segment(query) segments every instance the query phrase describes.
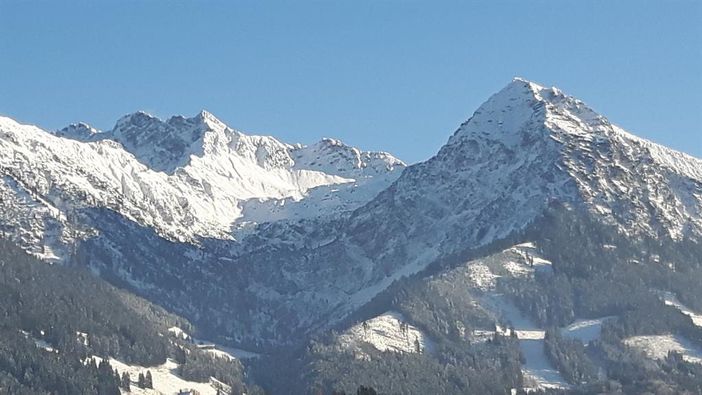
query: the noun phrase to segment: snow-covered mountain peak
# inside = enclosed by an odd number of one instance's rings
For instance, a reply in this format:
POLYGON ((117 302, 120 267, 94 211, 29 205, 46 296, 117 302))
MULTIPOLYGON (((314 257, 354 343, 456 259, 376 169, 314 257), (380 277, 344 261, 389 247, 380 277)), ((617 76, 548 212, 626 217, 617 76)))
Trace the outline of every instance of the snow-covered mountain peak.
POLYGON ((578 99, 567 95, 555 87, 548 88, 527 80, 517 77, 478 108, 470 119, 461 126, 449 142, 450 144, 466 139, 479 139, 499 142, 513 148, 539 137, 550 137, 564 133, 601 133, 610 125, 606 118, 598 114, 578 99), (559 122, 572 124, 576 127, 557 128, 552 126, 559 122))
MULTIPOLYGON (((480 166, 495 169, 502 179, 511 179, 511 174, 526 166, 534 166, 530 176, 538 180, 532 187, 551 191, 541 199, 555 199, 572 203, 581 203, 608 223, 617 224, 623 232, 654 235, 666 234, 677 239, 692 231, 700 234, 702 226, 702 161, 634 136, 611 123, 580 100, 564 93, 556 88, 547 88, 517 77, 503 89, 488 99, 455 133, 437 157, 457 163, 465 163, 471 173, 480 166)), ((494 187, 514 190, 523 181, 511 181, 511 184, 499 183, 494 187)))
POLYGON ((62 137, 80 141, 90 141, 95 139, 95 137, 103 132, 83 122, 71 124, 61 129, 56 131, 54 134, 59 137, 62 137))
POLYGON ((204 131, 222 131, 229 128, 228 126, 211 113, 205 110, 202 110, 197 114, 189 119, 181 115, 175 115, 169 118, 166 122, 169 125, 176 128, 182 128, 195 126, 204 131))
POLYGON ((225 123, 220 120, 214 115, 206 110, 202 110, 194 117, 199 120, 204 124, 208 125, 212 130, 223 129, 227 127, 225 123))
POLYGON ((133 113, 126 114, 118 119, 115 126, 112 131, 130 127, 131 126, 138 126, 144 128, 149 126, 149 124, 157 123, 161 123, 161 120, 154 116, 144 111, 140 110, 133 113))
POLYGON ((347 167, 332 164, 334 155, 319 155, 317 168, 297 159, 312 157, 309 146, 285 144, 274 137, 246 135, 228 127, 211 114, 204 111, 193 117, 174 116, 165 121, 144 112, 138 112, 122 117, 111 131, 101 133, 85 124, 75 124, 52 134, 34 126, 22 125, 8 118, 0 118, 0 176, 8 176, 0 184, 0 194, 5 186, 9 196, 22 189, 41 194, 47 194, 47 198, 82 206, 110 209, 171 239, 192 240, 198 237, 231 238, 233 229, 244 223, 248 228, 262 222, 336 215, 364 204, 398 177, 404 165, 388 154, 364 152, 351 147, 344 148, 355 153, 354 165, 361 158, 361 166, 347 167), (277 204, 286 209, 272 213, 277 204))
POLYGON ((518 145, 525 131, 533 129, 532 125, 544 116, 540 93, 542 87, 521 79, 515 79, 491 97, 477 109, 469 120, 462 124, 449 141, 449 145, 459 143, 465 140, 490 140, 511 146, 518 145))
POLYGON ((383 174, 406 167, 405 163, 386 152, 377 152, 363 151, 332 138, 325 138, 313 145, 296 147, 292 152, 296 167, 321 171, 346 177, 370 176, 383 174))
POLYGON ((112 130, 101 137, 114 140, 122 144, 126 150, 130 152, 143 163, 154 170, 172 173, 176 168, 185 166, 189 161, 191 155, 203 155, 202 137, 205 133, 213 129, 221 129, 223 124, 211 116, 201 114, 191 118, 176 116, 164 121, 143 111, 139 111, 120 118, 112 130))

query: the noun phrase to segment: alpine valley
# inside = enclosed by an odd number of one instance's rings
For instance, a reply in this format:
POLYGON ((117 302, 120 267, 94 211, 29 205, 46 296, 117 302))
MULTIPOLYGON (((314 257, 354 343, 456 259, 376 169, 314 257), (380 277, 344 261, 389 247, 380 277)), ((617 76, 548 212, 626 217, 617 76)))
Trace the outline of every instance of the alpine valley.
POLYGON ((208 393, 337 394, 482 394, 551 393, 702 394, 702 160, 641 139, 612 124, 581 101, 558 90, 516 78, 477 109, 431 160, 409 166, 389 153, 364 151, 330 138, 307 146, 238 132, 204 111, 189 119, 178 115, 163 121, 142 111, 122 117, 109 132, 80 123, 52 132, 0 116, 0 393, 106 393, 171 394, 186 388, 208 393))

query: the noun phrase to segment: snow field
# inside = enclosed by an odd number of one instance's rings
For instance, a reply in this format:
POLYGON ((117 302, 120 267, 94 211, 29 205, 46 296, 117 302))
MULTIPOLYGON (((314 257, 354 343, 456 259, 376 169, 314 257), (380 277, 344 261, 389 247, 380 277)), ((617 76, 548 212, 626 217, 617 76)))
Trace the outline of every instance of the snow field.
POLYGON ((388 351, 392 352, 411 353, 416 353, 418 345, 420 353, 432 353, 434 350, 434 344, 422 331, 408 323, 404 317, 398 312, 389 311, 381 315, 355 325, 339 336, 338 340, 343 348, 359 350, 362 343, 366 343, 371 345, 378 350, 382 352, 388 351))
MULTIPOLYGON (((108 359, 113 369, 117 369, 120 375, 125 372, 129 374, 131 382, 131 391, 119 390, 124 394, 153 395, 176 395, 181 390, 196 390, 202 395, 217 395, 217 387, 225 389, 229 387, 215 379, 211 378, 209 383, 200 383, 182 379, 177 374, 178 364, 169 358, 164 364, 152 367, 145 367, 137 365, 130 365, 112 358, 108 359), (153 383, 153 389, 141 389, 137 387, 138 377, 140 373, 146 375, 147 371, 151 372, 153 383)), ((104 359, 97 356, 92 357, 98 364, 104 359)))
POLYGON ((667 357, 669 351, 675 351, 683 354, 683 359, 690 362, 697 363, 702 363, 702 351, 701 349, 682 337, 670 334, 664 335, 635 336, 625 339, 624 342, 627 346, 642 352, 648 357, 654 359, 663 359, 667 357))

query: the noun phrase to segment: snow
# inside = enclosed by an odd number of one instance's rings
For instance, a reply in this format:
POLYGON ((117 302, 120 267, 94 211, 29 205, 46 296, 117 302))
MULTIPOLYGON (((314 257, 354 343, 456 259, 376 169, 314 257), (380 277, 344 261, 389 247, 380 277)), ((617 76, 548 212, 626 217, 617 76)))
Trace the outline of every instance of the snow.
POLYGON ((493 289, 496 283, 496 279, 501 276, 493 274, 488 266, 482 263, 478 262, 469 266, 468 268, 470 280, 471 279, 475 285, 475 286, 482 290, 486 290, 493 289))
POLYGON ((198 347, 202 350, 211 354, 217 357, 224 357, 233 360, 240 359, 238 360, 256 358, 260 357, 260 354, 253 352, 237 348, 229 347, 218 344, 205 340, 194 338, 184 330, 176 326, 175 326, 168 329, 170 334, 180 339, 186 340, 190 340, 198 347))
POLYGON ((34 341, 37 347, 42 349, 48 352, 57 353, 58 353, 58 350, 57 350, 47 342, 43 340, 38 339, 34 339, 34 341))
POLYGON ((673 293, 665 292, 661 294, 665 304, 676 307, 680 311, 684 314, 689 316, 692 320, 695 325, 702 328, 702 314, 697 313, 687 307, 681 303, 673 293))
POLYGON ((76 333, 77 341, 85 346, 87 346, 89 345, 88 334, 84 332, 77 331, 76 333))
POLYGON ((526 360, 523 370, 524 375, 534 388, 566 388, 570 386, 548 359, 544 350, 544 330, 536 325, 515 306, 502 295, 492 294, 483 298, 483 304, 498 312, 514 329, 519 340, 520 348, 526 360))
POLYGON ((241 349, 237 348, 228 347, 216 344, 204 343, 207 346, 203 350, 215 356, 219 357, 223 357, 227 358, 231 360, 242 360, 259 358, 261 354, 254 352, 241 349))
POLYGON ((591 319, 580 319, 565 327, 560 329, 562 336, 582 341, 585 345, 592 341, 599 339, 601 332, 601 328, 604 321, 614 317, 601 317, 603 318, 591 319))
POLYGON ((39 203, 49 206, 52 201, 109 208, 142 225, 154 228, 159 234, 174 240, 186 241, 199 237, 232 238, 231 231, 245 224, 313 217, 351 210, 368 201, 398 177, 405 165, 387 153, 365 152, 336 142, 330 146, 324 142, 309 147, 283 143, 271 137, 246 135, 230 128, 210 114, 204 112, 193 118, 174 117, 165 122, 142 112, 122 117, 111 132, 91 131, 84 136, 76 136, 72 129, 86 130, 87 126, 75 125, 53 135, 34 126, 20 124, 8 118, 0 117, 0 174, 12 177, 23 189, 31 191, 39 203), (302 202, 266 216, 265 209, 285 200, 302 202), (352 152, 353 158, 339 153, 352 152))
MULTIPOLYGON (((478 291, 477 305, 495 319, 495 331, 481 329, 471 332, 470 340, 480 342, 491 338, 497 333, 506 336, 512 335, 512 329, 518 339, 520 348, 526 359, 522 369, 526 379, 526 390, 553 388, 568 388, 569 385, 547 358, 544 351, 545 330, 537 325, 503 294, 499 293, 498 279, 512 277, 520 278, 532 276, 538 271, 551 271, 551 262, 540 255, 538 247, 533 242, 523 242, 499 252, 467 262, 463 265, 437 276, 443 281, 460 286, 466 285, 478 291)), ((575 330, 578 326, 576 322, 571 329, 575 330)))
MULTIPOLYGON (((473 332, 473 339, 479 341, 492 337, 495 333, 510 336, 512 328, 519 341, 520 348, 526 360, 523 370, 527 383, 527 390, 550 388, 569 388, 569 385, 545 355, 544 346, 545 330, 537 325, 533 320, 519 310, 515 304, 504 295, 499 293, 495 286, 495 279, 502 276, 523 277, 532 275, 537 271, 552 270, 552 263, 540 255, 538 247, 533 242, 525 242, 508 248, 501 252, 469 262, 464 265, 467 274, 475 287, 481 290, 480 305, 494 314, 497 323, 495 331, 477 330, 473 332), (500 327, 504 323, 506 328, 500 327)), ((578 319, 568 326, 559 329, 564 336, 581 340, 585 344, 592 340, 599 338, 602 323, 611 317, 602 317, 594 319, 578 319)))
POLYGON ((498 278, 505 276, 518 278, 531 276, 537 271, 548 271, 552 270, 552 263, 540 256, 537 249, 532 242, 516 245, 488 258, 472 261, 466 264, 467 275, 475 287, 485 292, 495 289, 498 278))
MULTIPOLYGON (((615 227, 625 236, 668 234, 677 239, 702 232, 702 168, 700 160, 633 137, 587 107, 582 101, 559 92, 518 78, 483 104, 430 160, 407 168, 390 154, 365 152, 329 138, 308 146, 287 144, 271 137, 245 135, 204 112, 192 118, 176 117, 163 121, 142 112, 122 118, 111 131, 102 132, 78 125, 65 132, 65 138, 0 116, 0 197, 6 210, 0 211, 0 221, 24 248, 49 260, 67 256, 76 241, 97 235, 88 220, 68 219, 88 208, 108 209, 170 240, 197 244, 207 238, 240 241, 202 253, 222 262, 245 261, 250 250, 271 251, 272 266, 241 269, 241 283, 247 283, 259 311, 227 311, 228 327, 236 338, 255 339, 280 320, 270 311, 288 311, 292 322, 265 340, 278 341, 282 331, 303 332, 339 321, 400 278, 419 272, 432 263, 516 234, 542 215, 552 201, 591 211, 598 220, 615 227), (280 251, 291 251, 291 265, 281 265, 280 251), (339 257, 340 263, 332 266, 328 260, 339 257), (238 322, 238 313, 250 318, 238 322), (270 220, 277 226, 260 226, 270 220), (269 269, 271 276, 259 275, 269 269)), ((551 270, 551 263, 539 256, 533 244, 518 245, 502 263, 474 267, 475 287, 489 293, 502 276, 529 276, 539 270, 551 270)), ((128 282, 185 311, 192 306, 162 289, 160 272, 170 269, 162 263, 144 263, 148 278, 137 271, 116 271, 128 282)), ((130 247, 100 242, 115 267, 122 265, 118 251, 130 247)), ((144 251, 157 253, 144 243, 144 251)), ((205 264, 204 258, 192 264, 205 264)))
POLYGON ((194 343, 201 349, 217 357, 224 357, 233 360, 237 359, 241 360, 258 358, 262 354, 237 348, 229 347, 199 339, 193 339, 194 343))
POLYGON ((339 336, 338 340, 344 349, 352 349, 360 351, 360 344, 366 343, 371 345, 380 351, 385 351, 407 353, 417 353, 416 342, 418 341, 422 353, 432 353, 435 347, 434 343, 420 330, 407 322, 404 316, 397 312, 389 311, 383 314, 355 325, 339 336))
MULTIPOLYGON (((183 379, 177 375, 177 369, 179 365, 174 360, 168 359, 164 364, 152 367, 147 367, 136 365, 129 365, 110 357, 109 362, 114 369, 118 370, 120 375, 125 372, 129 373, 132 384, 130 393, 142 395, 170 395, 177 394, 179 390, 189 389, 198 391, 201 395, 217 395, 217 385, 227 386, 212 378, 210 382, 206 383, 202 383, 190 381, 183 379), (145 375, 147 371, 150 371, 153 379, 153 389, 139 389, 136 384, 140 373, 145 375)), ((94 355, 92 358, 98 363, 103 359, 94 355)))
MULTIPOLYGON (((547 88, 522 79, 516 79, 511 83, 487 100, 450 139, 447 147, 464 150, 471 157, 493 154, 485 163, 497 166, 500 171, 490 175, 483 171, 479 178, 481 185, 494 185, 497 191, 507 187, 520 212, 515 212, 515 218, 525 216, 533 217, 530 206, 524 204, 547 190, 543 201, 550 199, 576 204, 593 212, 605 223, 616 225, 624 234, 657 236, 660 230, 677 240, 692 232, 702 234, 702 191, 698 187, 702 179, 702 160, 658 145, 635 136, 614 125, 576 98, 567 95, 555 88, 547 88), (538 163, 529 176, 522 179, 512 176, 532 163, 538 163), (512 160, 499 158, 499 150, 507 148, 512 154, 512 160), (617 208, 627 206, 627 211, 617 208)), ((481 172, 482 162, 472 159, 477 174, 481 172)))
POLYGON ((190 335, 180 328, 176 326, 174 326, 168 329, 169 333, 170 333, 177 338, 181 339, 186 340, 190 339, 190 335))
MULTIPOLYGON (((384 278, 377 283, 359 290, 350 296, 349 300, 351 306, 359 307, 368 302, 375 296, 381 292, 389 286, 395 281, 404 277, 408 277, 424 269, 426 262, 429 262, 436 258, 438 254, 437 250, 427 245, 419 245, 414 247, 416 254, 413 259, 406 264, 399 270, 384 278)), ((360 253, 358 259, 364 259, 360 253)), ((365 261, 369 261, 366 257, 365 261)), ((338 319, 342 319, 341 315, 338 319)))
POLYGON ((543 340, 533 339, 527 339, 525 340, 520 340, 520 348, 526 360, 525 368, 523 372, 527 387, 542 388, 568 388, 569 384, 565 381, 558 370, 554 368, 546 356, 544 350, 543 340), (529 383, 531 380, 532 384, 529 383))
MULTIPOLYGON (((32 335, 28 332, 23 330, 19 330, 19 331, 25 338, 30 339, 35 343, 36 347, 40 348, 48 352, 54 353, 58 353, 59 351, 57 350, 50 344, 44 340, 40 339, 37 339, 31 336, 32 335)), ((44 336, 44 331, 40 331, 40 335, 44 336)))
POLYGON ((648 357, 654 359, 663 359, 667 357, 669 351, 675 351, 683 354, 683 359, 690 362, 697 363, 702 363, 702 350, 687 340, 679 336, 668 334, 663 335, 636 336, 625 339, 624 342, 627 346, 642 352, 648 357))

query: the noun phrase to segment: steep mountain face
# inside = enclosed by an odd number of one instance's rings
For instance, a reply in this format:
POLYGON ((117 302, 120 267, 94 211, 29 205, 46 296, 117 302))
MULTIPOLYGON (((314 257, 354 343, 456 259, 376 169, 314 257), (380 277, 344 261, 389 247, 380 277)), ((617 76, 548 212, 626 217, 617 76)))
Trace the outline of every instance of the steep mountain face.
POLYGON ((3 229, 38 254, 72 255, 113 281, 125 285, 197 322, 213 336, 221 336, 233 343, 262 348, 304 342, 307 335, 338 323, 401 278, 519 234, 556 204, 581 212, 633 239, 646 237, 699 241, 702 230, 702 161, 631 136, 577 100, 557 90, 516 79, 482 105, 431 160, 407 167, 388 154, 363 152, 330 139, 311 146, 287 145, 269 137, 247 136, 232 130, 205 112, 191 119, 175 117, 164 122, 139 112, 121 119, 111 132, 94 132, 87 127, 73 126, 58 133, 79 141, 52 136, 36 128, 0 119, 0 170, 4 176, 0 195, 7 210, 2 214, 3 229))
POLYGON ((45 245, 59 250, 75 238, 75 226, 69 226, 71 213, 82 208, 107 208, 171 240, 192 241, 200 237, 232 238, 234 230, 246 225, 288 217, 302 218, 337 214, 363 204, 396 178, 404 167, 403 163, 388 154, 363 152, 340 143, 330 144, 325 141, 311 147, 285 144, 271 137, 251 136, 232 130, 208 113, 204 112, 193 118, 174 117, 165 122, 143 113, 136 113, 122 118, 111 132, 100 132, 83 124, 73 125, 52 135, 38 128, 19 124, 7 118, 0 118, 0 140, 2 184, 2 196, 7 202, 2 222, 7 226, 31 218, 54 225, 19 226, 15 231, 22 229, 33 234, 26 244, 45 245), (291 203, 275 217, 257 214, 256 208, 263 205, 283 206, 287 202, 291 203), (42 229, 47 227, 62 229, 56 240, 38 240, 46 235, 42 229), (299 203, 307 199, 324 199, 325 211, 306 209, 318 203, 299 203), (248 219, 243 207, 252 213, 248 219))
POLYGON ((79 141, 90 141, 96 138, 96 136, 102 132, 98 130, 85 123, 80 123, 72 124, 62 129, 55 132, 57 136, 71 139, 79 141))
POLYGON ((356 290, 358 296, 367 297, 378 289, 382 289, 400 276, 420 270, 433 261, 483 246, 524 229, 544 212, 550 204, 556 202, 589 212, 602 222, 616 226, 619 231, 632 237, 641 236, 699 239, 702 229, 702 161, 634 137, 618 128, 574 98, 565 95, 555 88, 548 89, 517 78, 479 108, 471 118, 459 128, 437 155, 426 162, 409 167, 397 181, 367 205, 355 211, 340 238, 346 241, 347 248, 370 263, 373 272, 360 282, 367 287, 356 290))
MULTIPOLYGON (((594 213, 604 222, 617 225, 622 232, 632 235, 667 235, 675 239, 701 236, 702 200, 702 161, 637 138, 612 125, 576 99, 565 95, 555 88, 547 89, 518 78, 479 108, 471 119, 462 125, 435 157, 424 163, 410 167, 396 183, 358 213, 358 228, 366 228, 370 234, 358 242, 373 240, 390 233, 402 233, 405 237, 426 240, 433 246, 448 244, 454 249, 478 245, 501 238, 523 227, 543 212, 551 200, 567 203, 594 213), (401 221, 378 221, 377 226, 366 226, 364 221, 391 216, 401 221), (389 214, 388 208, 399 208, 389 214)), ((377 244, 387 251, 387 244, 381 240, 377 244)))

